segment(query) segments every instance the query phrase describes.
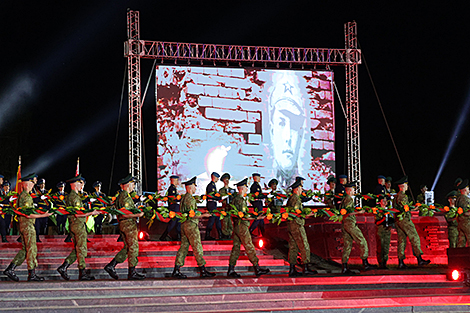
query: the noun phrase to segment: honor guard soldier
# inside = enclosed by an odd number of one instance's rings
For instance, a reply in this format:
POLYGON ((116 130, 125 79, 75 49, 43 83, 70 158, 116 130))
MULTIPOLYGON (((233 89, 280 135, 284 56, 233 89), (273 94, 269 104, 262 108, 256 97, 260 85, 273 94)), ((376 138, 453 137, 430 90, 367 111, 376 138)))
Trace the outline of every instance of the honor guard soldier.
MULTIPOLYGON (((300 216, 287 221, 287 229, 289 237, 289 246, 288 259, 290 266, 289 277, 296 277, 304 275, 308 275, 317 274, 317 272, 309 270, 310 258, 310 249, 308 239, 304 227, 305 223, 305 219, 300 216), (296 271, 297 256, 300 251, 303 269, 302 273, 296 271)), ((302 210, 302 202, 300 198, 302 191, 301 181, 298 180, 290 186, 292 193, 287 202, 286 206, 293 209, 298 209, 302 210)))
MULTIPOLYGON (((169 203, 168 210, 175 212, 180 212, 180 206, 178 198, 177 200, 178 193, 177 189, 177 185, 179 185, 179 176, 173 174, 170 178, 170 185, 167 191, 167 196, 171 197, 168 201, 169 203)), ((160 241, 171 240, 173 239, 168 234, 176 227, 177 237, 177 241, 181 240, 181 224, 179 219, 172 219, 168 224, 164 232, 160 237, 160 241)))
POLYGON ((338 175, 338 181, 337 181, 335 193, 340 195, 344 196, 345 192, 345 188, 344 186, 347 182, 347 176, 343 174, 339 174, 341 175, 338 175))
MULTIPOLYGON (((135 214, 120 215, 118 216, 120 232, 124 242, 124 246, 118 253, 112 261, 104 267, 105 270, 112 278, 117 280, 119 278, 114 267, 119 263, 123 263, 127 258, 128 262, 128 280, 140 280, 145 279, 145 275, 137 273, 135 269, 138 263, 139 246, 138 237, 137 218, 144 216, 142 211, 141 213, 135 214)), ((118 208, 124 208, 128 210, 134 209, 135 205, 133 199, 128 194, 134 190, 136 180, 130 173, 128 176, 120 180, 118 183, 121 189, 117 198, 115 206, 118 208)))
MULTIPOLYGON (((104 214, 100 214, 96 216, 95 215, 94 226, 95 234, 101 235, 102 233, 102 225, 104 217, 104 214)), ((102 183, 101 181, 97 181, 93 183, 92 187, 93 187, 95 191, 91 195, 93 198, 104 197, 107 195, 105 193, 101 192, 102 183)))
POLYGON ((460 193, 456 201, 455 207, 462 208, 462 214, 459 214, 457 218, 458 224, 459 236, 458 243, 458 247, 465 247, 470 241, 470 200, 468 196, 470 192, 468 179, 464 179, 458 186, 460 193))
MULTIPOLYGON (((259 262, 249 229, 251 219, 241 218, 237 216, 232 217, 234 229, 233 236, 233 245, 229 260, 229 266, 227 274, 228 277, 237 278, 242 277, 234 271, 235 267, 240 254, 240 250, 242 243, 248 258, 254 267, 255 275, 258 277, 269 273, 270 269, 263 269, 259 266, 259 262)), ((232 203, 237 209, 240 212, 248 212, 247 202, 244 196, 247 192, 248 189, 247 184, 247 178, 244 179, 236 184, 238 192, 234 195, 232 203)), ((261 215, 259 218, 263 218, 261 215)))
MULTIPOLYGON (((0 186, 2 186, 4 182, 4 176, 0 174, 0 186)), ((3 190, 0 190, 0 195, 3 195, 3 190)))
MULTIPOLYGON (((6 237, 9 232, 9 230, 11 222, 11 214, 3 214, 0 218, 0 231, 2 239, 2 242, 8 242, 7 238, 6 237)), ((4 185, 0 184, 0 195, 7 196, 10 191, 10 189, 11 185, 9 181, 4 181, 3 184, 4 185)), ((1 204, 4 208, 10 206, 10 202, 9 197, 5 197, 1 204)))
POLYGON ((216 275, 208 271, 205 267, 206 262, 203 257, 203 250, 200 233, 198 226, 199 218, 210 216, 210 213, 206 213, 199 216, 194 215, 193 217, 189 216, 197 210, 197 203, 193 196, 196 190, 196 177, 195 177, 183 183, 186 189, 186 193, 182 198, 180 207, 181 213, 188 214, 188 219, 181 224, 181 244, 176 256, 174 269, 172 275, 172 277, 183 279, 188 277, 180 272, 180 269, 184 264, 185 259, 188 253, 189 247, 191 245, 195 259, 198 265, 201 278, 212 277, 216 275))
MULTIPOLYGON (((43 214, 33 214, 26 216, 19 215, 18 218, 20 235, 22 239, 22 250, 20 250, 7 268, 3 273, 14 281, 19 281, 19 280, 14 271, 16 267, 21 265, 26 258, 28 270, 28 281, 42 281, 45 279, 36 275, 35 270, 38 264, 37 259, 36 233, 34 225, 36 218, 49 217, 53 213, 45 213, 43 214)), ((31 174, 21 179, 22 191, 18 198, 17 202, 18 208, 31 208, 34 206, 32 198, 30 194, 34 186, 34 174, 31 174)))
MULTIPOLYGON (((295 179, 295 183, 300 183, 300 185, 303 189, 303 183, 305 180, 305 178, 298 176, 295 179)), ((302 193, 300 196, 300 198, 302 202, 302 203, 307 202, 313 199, 311 198, 313 197, 308 197, 303 195, 302 193)))
POLYGON ((427 185, 423 185, 425 184, 421 185, 420 184, 420 189, 421 193, 417 196, 416 202, 422 204, 426 204, 426 201, 425 192, 428 190, 427 185))
MULTIPOLYGON (((445 214, 445 218, 447 222, 448 237, 449 243, 449 248, 457 248, 459 234, 457 216, 452 217, 448 216, 453 212, 449 212, 445 214)), ((446 196, 449 204, 449 208, 453 208, 457 207, 455 206, 458 194, 457 191, 454 190, 450 192, 446 196)))
POLYGON ((380 175, 377 177, 378 183, 374 190, 374 195, 379 196, 377 195, 382 195, 386 193, 385 186, 385 180, 386 180, 385 176, 381 175, 380 175))
MULTIPOLYGON (((359 246, 364 270, 376 269, 377 266, 368 263, 368 245, 366 240, 364 237, 362 232, 356 224, 356 214, 361 214, 365 212, 363 210, 359 211, 355 211, 344 216, 342 222, 342 229, 344 245, 342 256, 342 274, 352 274, 354 273, 348 269, 348 262, 354 240, 359 246)), ((343 209, 347 210, 356 207, 352 197, 355 193, 355 183, 349 183, 344 185, 345 191, 345 195, 342 200, 340 206, 340 210, 343 209)))
POLYGON ((463 181, 461 178, 457 178, 454 182, 454 189, 457 191, 461 190, 458 188, 459 186, 463 181))
POLYGON ((427 265, 431 261, 422 259, 422 255, 423 253, 420 246, 420 239, 414 224, 411 220, 411 213, 409 210, 409 204, 408 197, 405 193, 408 189, 408 177, 406 176, 396 182, 400 190, 394 200, 394 208, 398 210, 403 214, 402 219, 397 218, 395 222, 398 236, 398 244, 397 253, 399 261, 399 269, 407 269, 408 267, 404 264, 406 243, 407 238, 409 238, 413 251, 413 253, 417 258, 419 266, 427 265))
POLYGON ((270 193, 267 197, 268 207, 270 209, 271 213, 275 214, 280 213, 281 206, 283 205, 283 201, 274 195, 279 194, 278 189, 277 191, 278 181, 277 179, 271 179, 268 184, 268 187, 272 189, 270 193))
MULTIPOLYGON (((54 195, 55 197, 56 195, 58 199, 54 201, 55 205, 60 206, 65 206, 66 195, 67 197, 68 193, 65 192, 65 182, 61 181, 56 185, 56 186, 58 190, 54 195)), ((57 215, 56 218, 58 234, 61 235, 65 234, 65 228, 67 219, 67 215, 57 215)))
MULTIPOLYGON (((67 271, 68 267, 78 259, 79 279, 84 281, 95 280, 94 276, 89 275, 86 271, 86 264, 85 259, 87 255, 87 241, 86 218, 87 216, 100 214, 95 210, 85 214, 68 215, 69 229, 72 239, 73 237, 74 248, 67 258, 65 259, 63 263, 57 270, 65 280, 70 280, 67 271)), ((69 185, 70 183, 71 191, 66 200, 66 207, 83 208, 83 203, 79 193, 83 190, 84 180, 81 175, 77 176, 66 181, 69 185)))
MULTIPOLYGON (((41 207, 45 209, 50 207, 50 205, 46 197, 49 193, 46 189, 45 186, 45 180, 46 179, 42 178, 38 180, 36 187, 36 193, 37 197, 34 200, 38 207, 41 207)), ((41 242, 40 238, 39 240, 39 235, 47 235, 48 222, 49 218, 47 217, 42 217, 44 218, 40 218, 36 219, 35 225, 37 238, 37 242, 41 242)))
POLYGON ((336 206, 336 200, 337 202, 335 195, 336 184, 337 182, 336 178, 332 176, 330 176, 327 180, 328 190, 324 193, 329 195, 327 196, 325 196, 323 201, 327 207, 331 208, 335 208, 336 206))
MULTIPOLYGON (((375 215, 375 222, 377 226, 376 247, 377 256, 377 260, 379 264, 379 269, 387 269, 387 263, 389 256, 390 245, 391 235, 391 231, 393 223, 393 218, 390 217, 390 214, 381 212, 375 215)), ((379 194, 377 200, 379 208, 383 209, 387 208, 388 201, 385 195, 379 194)))
MULTIPOLYGON (((210 213, 217 208, 217 202, 221 198, 214 195, 217 194, 217 189, 216 184, 221 176, 218 173, 214 172, 211 175, 211 182, 207 185, 206 190, 206 194, 211 196, 207 198, 206 203, 207 209, 210 213)), ((215 238, 211 236, 211 232, 215 223, 219 239, 222 239, 222 230, 220 218, 216 216, 211 215, 208 219, 205 235, 205 240, 215 240, 215 238)))
MULTIPOLYGON (((235 189, 229 187, 229 182, 231 177, 229 173, 225 173, 221 176, 221 180, 225 185, 218 191, 221 196, 222 202, 222 209, 227 212, 230 208, 230 206, 232 199, 232 195, 236 193, 235 189)), ((228 213, 221 221, 222 225, 222 231, 223 239, 231 239, 233 231, 233 226, 231 217, 228 213)))
MULTIPOLYGON (((253 201, 251 203, 254 209, 260 212, 263 210, 263 203, 262 199, 264 199, 267 197, 262 193, 262 189, 260 185, 261 175, 258 173, 253 173, 252 176, 254 182, 253 183, 250 188, 250 193, 253 194, 257 194, 256 199, 253 201)), ((255 219, 249 229, 250 234, 253 235, 254 230, 258 227, 259 227, 261 234, 264 234, 264 219, 255 219)))

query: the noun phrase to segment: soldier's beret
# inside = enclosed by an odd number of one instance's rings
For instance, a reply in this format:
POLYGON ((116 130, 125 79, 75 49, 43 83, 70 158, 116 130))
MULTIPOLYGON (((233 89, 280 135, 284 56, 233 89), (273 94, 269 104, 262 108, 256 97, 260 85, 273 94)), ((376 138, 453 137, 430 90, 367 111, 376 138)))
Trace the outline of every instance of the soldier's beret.
POLYGON ((189 180, 182 183, 183 184, 186 186, 192 185, 193 184, 197 186, 196 183, 197 177, 195 176, 189 180))
POLYGON ((122 185, 127 184, 131 182, 137 182, 137 179, 130 174, 127 175, 127 176, 118 181, 118 185, 122 185))
POLYGON ((98 186, 101 186, 102 184, 102 182, 101 181, 97 181, 93 183, 92 186, 94 188, 98 186))
POLYGON ((331 183, 332 182, 336 183, 337 181, 335 177, 334 176, 330 176, 327 181, 327 183, 331 183))
POLYGON ((221 177, 221 180, 228 179, 232 178, 230 177, 232 176, 228 173, 224 173, 221 177))
POLYGON ((399 185, 403 184, 408 183, 408 176, 405 176, 400 179, 401 180, 396 181, 396 184, 399 185))
POLYGON ((346 178, 347 180, 347 175, 343 174, 339 174, 341 175, 338 175, 338 179, 346 178))
POLYGON ((252 177, 260 177, 261 176, 260 173, 254 173, 253 172, 252 177))
POLYGON ((28 174, 28 175, 21 178, 22 183, 23 182, 28 181, 33 181, 34 179, 37 175, 35 173, 32 173, 28 174))
POLYGON ((4 181, 2 186, 11 186, 11 183, 8 181, 4 181))
POLYGON ((293 189, 292 190, 300 186, 301 186, 301 180, 296 180, 289 188, 293 189))
POLYGON ((177 179, 181 178, 177 175, 173 175, 168 178, 172 179, 177 179))
POLYGON ((236 184, 237 187, 242 186, 247 186, 248 182, 248 178, 246 178, 237 183, 236 184))
POLYGON ((39 179, 37 183, 38 185, 43 184, 45 184, 45 180, 46 179, 43 178, 39 179))
POLYGON ((386 177, 385 181, 387 182, 391 182, 392 181, 392 177, 388 176, 390 177, 386 177))
POLYGON ((270 187, 274 184, 278 185, 278 180, 276 179, 271 179, 268 184, 269 188, 270 187))
POLYGON ((377 179, 385 179, 387 178, 383 175, 378 175, 377 179))
POLYGON ((458 192, 455 190, 453 190, 447 194, 446 197, 447 198, 456 198, 458 196, 458 192))
POLYGON ((61 181, 57 183, 56 187, 59 188, 60 187, 64 187, 65 186, 65 182, 61 181))
POLYGON ((420 184, 420 189, 422 189, 428 186, 426 184, 422 184, 421 186, 420 184))
POLYGON ((470 180, 466 179, 464 180, 458 185, 458 189, 460 190, 464 189, 469 186, 469 181, 470 180))
POLYGON ((81 181, 85 182, 85 180, 81 175, 80 173, 79 175, 65 181, 68 183, 72 183, 76 182, 81 181))
POLYGON ((215 178, 220 178, 220 176, 217 172, 213 172, 212 171, 211 176, 217 177, 215 178))
POLYGON ((461 178, 457 178, 454 183, 455 186, 458 186, 463 180, 461 178))
POLYGON ((349 188, 356 187, 356 183, 354 182, 350 182, 345 184, 344 185, 345 188, 349 188))

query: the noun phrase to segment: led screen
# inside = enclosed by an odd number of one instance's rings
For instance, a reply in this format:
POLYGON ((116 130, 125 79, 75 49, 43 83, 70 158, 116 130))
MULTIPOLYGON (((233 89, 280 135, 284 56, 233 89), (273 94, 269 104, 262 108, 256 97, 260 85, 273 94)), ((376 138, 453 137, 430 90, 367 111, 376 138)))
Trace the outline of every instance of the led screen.
MULTIPOLYGON (((277 178, 282 189, 289 186, 298 175, 305 178, 304 189, 323 190, 328 176, 333 175, 335 170, 334 131, 333 73, 329 71, 279 70, 248 68, 232 68, 165 66, 157 66, 156 74, 158 190, 167 190, 170 175, 179 175, 183 181, 197 175, 197 194, 204 194, 212 172, 232 174, 232 184, 256 172, 261 174, 263 187, 271 178, 277 178)), ((220 181, 217 186, 223 186, 220 181)))

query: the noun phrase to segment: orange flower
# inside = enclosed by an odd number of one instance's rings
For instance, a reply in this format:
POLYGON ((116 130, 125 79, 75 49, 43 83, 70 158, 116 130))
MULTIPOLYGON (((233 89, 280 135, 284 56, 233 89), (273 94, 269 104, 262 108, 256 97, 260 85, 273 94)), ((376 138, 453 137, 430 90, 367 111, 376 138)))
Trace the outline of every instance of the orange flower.
POLYGON ((273 214, 269 213, 269 215, 268 213, 266 218, 269 220, 271 220, 273 218, 273 214))
POLYGON ((258 216, 258 212, 254 211, 253 214, 256 216, 258 216))
POLYGON ((82 207, 78 210, 86 210, 84 209, 86 208, 82 207))
POLYGON ((312 210, 313 213, 317 213, 318 210, 316 209, 312 209, 312 210))
POLYGON ((244 214, 243 212, 239 211, 238 214, 239 217, 242 218, 243 218, 244 214))
POLYGON ((182 196, 181 198, 181 195, 179 195, 175 198, 178 200, 181 200, 182 196))
POLYGON ((346 209, 341 209, 340 213, 341 215, 345 215, 347 213, 346 209))
POLYGON ((202 198, 202 200, 206 200, 206 195, 203 195, 202 198))
POLYGON ((459 206, 457 213, 459 214, 463 214, 463 209, 460 207, 459 206))
POLYGON ((63 200, 64 198, 63 194, 62 196, 61 194, 59 197, 60 200, 63 200))
POLYGON ((133 197, 136 199, 139 199, 139 196, 137 194, 133 197))
POLYGON ((306 196, 306 193, 304 192, 301 193, 303 194, 301 195, 306 196))
POLYGON ((101 207, 100 210, 105 210, 105 207, 101 207))
POLYGON ((379 210, 375 207, 372 208, 373 214, 377 214, 377 210, 379 210))
POLYGON ((232 195, 232 193, 227 193, 227 195, 232 195))
POLYGON ((297 209, 295 211, 297 214, 301 214, 303 212, 299 209, 297 209))
POLYGON ((116 200, 116 197, 113 197, 111 198, 113 202, 114 201, 116 200))
POLYGON ((343 196, 343 194, 341 193, 337 194, 340 196, 343 196))
POLYGON ((215 194, 216 197, 220 197, 221 195, 218 193, 215 194))
POLYGON ((434 205, 430 205, 429 208, 431 209, 435 209, 435 206, 434 205))
POLYGON ((195 217, 195 215, 196 215, 194 210, 191 209, 189 212, 189 217, 192 217, 190 218, 195 217))
POLYGON ((219 212, 221 213, 221 215, 225 216, 228 214, 224 211, 219 212))
POLYGON ((415 206, 417 207, 421 206, 421 203, 416 203, 415 206))
POLYGON ((59 207, 60 210, 64 210, 64 208, 63 207, 59 207))
POLYGON ((168 197, 163 197, 162 201, 163 200, 164 201, 168 201, 168 197))
POLYGON ((256 191, 255 196, 258 196, 259 194, 259 192, 257 192, 256 191))
POLYGON ((359 207, 354 208, 358 211, 363 210, 361 209, 363 208, 359 207))
POLYGON ((409 211, 409 206, 407 205, 404 206, 404 211, 407 212, 409 211))
POLYGON ((284 212, 282 215, 282 218, 287 219, 289 215, 288 212, 284 212))
POLYGON ((153 196, 152 195, 148 195, 148 199, 153 200, 153 196))
POLYGON ((176 214, 174 211, 170 211, 169 213, 169 217, 172 218, 174 218, 176 214))
POLYGON ((444 209, 447 213, 448 212, 450 211, 450 208, 447 206, 445 206, 444 209))

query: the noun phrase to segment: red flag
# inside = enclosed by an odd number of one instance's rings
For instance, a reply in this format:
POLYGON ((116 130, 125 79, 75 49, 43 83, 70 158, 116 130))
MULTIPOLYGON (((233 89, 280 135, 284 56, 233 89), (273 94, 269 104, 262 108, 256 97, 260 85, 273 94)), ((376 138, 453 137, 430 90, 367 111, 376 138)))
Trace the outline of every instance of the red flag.
POLYGON ((75 176, 78 176, 79 174, 79 156, 77 159, 77 163, 75 176))
POLYGON ((16 183, 15 190, 19 195, 20 192, 19 183, 21 179, 21 156, 19 156, 19 163, 17 173, 16 183))

